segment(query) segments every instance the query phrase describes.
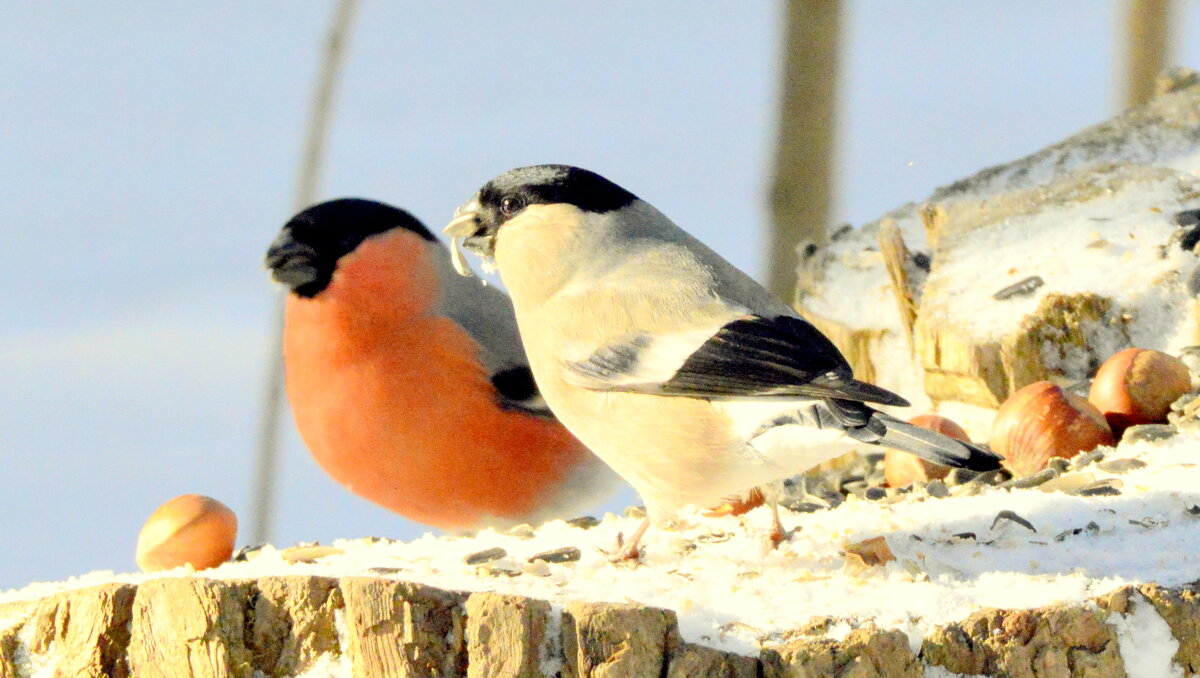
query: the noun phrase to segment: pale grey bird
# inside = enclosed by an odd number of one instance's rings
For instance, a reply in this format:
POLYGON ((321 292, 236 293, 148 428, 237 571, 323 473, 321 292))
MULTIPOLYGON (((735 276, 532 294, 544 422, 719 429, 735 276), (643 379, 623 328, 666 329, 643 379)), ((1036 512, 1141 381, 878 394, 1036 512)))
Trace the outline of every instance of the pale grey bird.
MULTIPOLYGON (((534 377, 552 411, 568 428, 640 493, 649 516, 633 537, 624 555, 637 556, 637 543, 651 520, 664 521, 685 505, 710 506, 759 486, 768 486, 866 444, 906 450, 938 464, 980 470, 998 469, 1000 458, 985 449, 913 426, 865 404, 909 405, 900 395, 854 379, 849 363, 823 334, 750 278, 635 195, 593 172, 561 164, 514 169, 486 183, 445 228, 455 241, 496 267, 510 294, 534 377)), ((776 510, 774 540, 784 538, 776 510)))

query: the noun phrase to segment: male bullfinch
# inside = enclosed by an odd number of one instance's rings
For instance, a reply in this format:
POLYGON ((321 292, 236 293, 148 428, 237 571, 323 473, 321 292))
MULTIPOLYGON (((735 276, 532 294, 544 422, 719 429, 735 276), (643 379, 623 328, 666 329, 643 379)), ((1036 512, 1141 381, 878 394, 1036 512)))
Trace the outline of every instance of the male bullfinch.
MULTIPOLYGON (((870 407, 867 403, 908 406, 899 395, 854 379, 849 364, 830 341, 789 307, 634 194, 590 171, 560 164, 514 169, 488 182, 456 214, 445 232, 496 267, 512 298, 520 331, 536 381, 554 414, 640 493, 651 520, 663 521, 685 505, 710 506, 759 486, 767 486, 865 444, 906 450, 938 464, 980 470, 998 469, 999 457, 983 449, 906 423, 870 407)), ((640 527, 624 555, 633 556, 649 521, 640 527)), ((776 511, 775 539, 783 538, 776 511)))
POLYGON ((292 217, 270 247, 265 259, 274 279, 288 287, 283 344, 287 394, 299 432, 316 460, 334 479, 358 495, 413 520, 443 529, 459 531, 571 517, 609 495, 620 484, 616 476, 548 412, 531 377, 507 296, 493 287, 455 274, 448 251, 423 224, 403 210, 363 199, 339 199, 315 205, 292 217))

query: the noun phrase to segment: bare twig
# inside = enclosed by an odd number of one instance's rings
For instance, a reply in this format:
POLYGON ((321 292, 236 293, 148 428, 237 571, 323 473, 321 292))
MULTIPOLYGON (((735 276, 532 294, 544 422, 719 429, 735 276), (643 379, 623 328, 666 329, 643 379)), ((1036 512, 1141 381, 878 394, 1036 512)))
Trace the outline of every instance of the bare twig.
MULTIPOLYGON (((337 0, 326 38, 309 110, 309 117, 299 169, 296 178, 292 213, 298 211, 314 201, 321 178, 339 75, 346 56, 346 45, 360 0, 337 0)), ((275 308, 258 437, 255 474, 251 497, 253 527, 251 543, 268 542, 272 531, 277 466, 279 454, 283 388, 282 345, 283 301, 280 297, 275 300, 275 308)))

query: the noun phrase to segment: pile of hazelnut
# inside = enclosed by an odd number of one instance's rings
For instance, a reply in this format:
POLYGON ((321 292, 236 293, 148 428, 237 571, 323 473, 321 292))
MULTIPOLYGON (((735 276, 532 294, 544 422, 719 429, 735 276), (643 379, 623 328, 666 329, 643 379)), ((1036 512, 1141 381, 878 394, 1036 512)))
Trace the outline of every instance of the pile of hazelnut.
MULTIPOLYGON (((1053 457, 1070 458, 1103 445, 1114 445, 1131 426, 1165 423, 1172 403, 1192 390, 1192 380, 1187 365, 1178 358, 1162 352, 1139 348, 1128 348, 1113 355, 1103 363, 1092 381, 1086 398, 1047 381, 1034 382, 1016 391, 999 408, 992 426, 988 443, 993 451, 1004 457, 1004 466, 1016 477, 1028 476, 1045 468, 1053 457)), ((888 485, 895 487, 945 477, 949 469, 928 463, 909 453, 890 450, 885 455, 884 469, 888 485)), ((970 440, 961 426, 946 417, 926 414, 913 418, 911 423, 963 440, 970 440)))

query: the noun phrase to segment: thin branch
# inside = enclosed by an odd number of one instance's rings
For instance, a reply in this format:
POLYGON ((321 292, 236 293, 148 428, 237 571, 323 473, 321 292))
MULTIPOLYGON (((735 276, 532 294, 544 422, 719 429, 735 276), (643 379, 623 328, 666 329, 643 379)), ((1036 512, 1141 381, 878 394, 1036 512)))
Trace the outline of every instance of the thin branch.
MULTIPOLYGON (((296 178, 292 212, 296 212, 312 203, 315 199, 322 174, 339 78, 346 55, 346 46, 360 0, 337 0, 326 38, 309 110, 309 116, 299 169, 296 178)), ((273 526, 281 422, 283 414, 283 376, 282 355, 283 298, 275 299, 275 308, 258 437, 255 473, 251 498, 253 530, 250 543, 269 542, 273 526)))

